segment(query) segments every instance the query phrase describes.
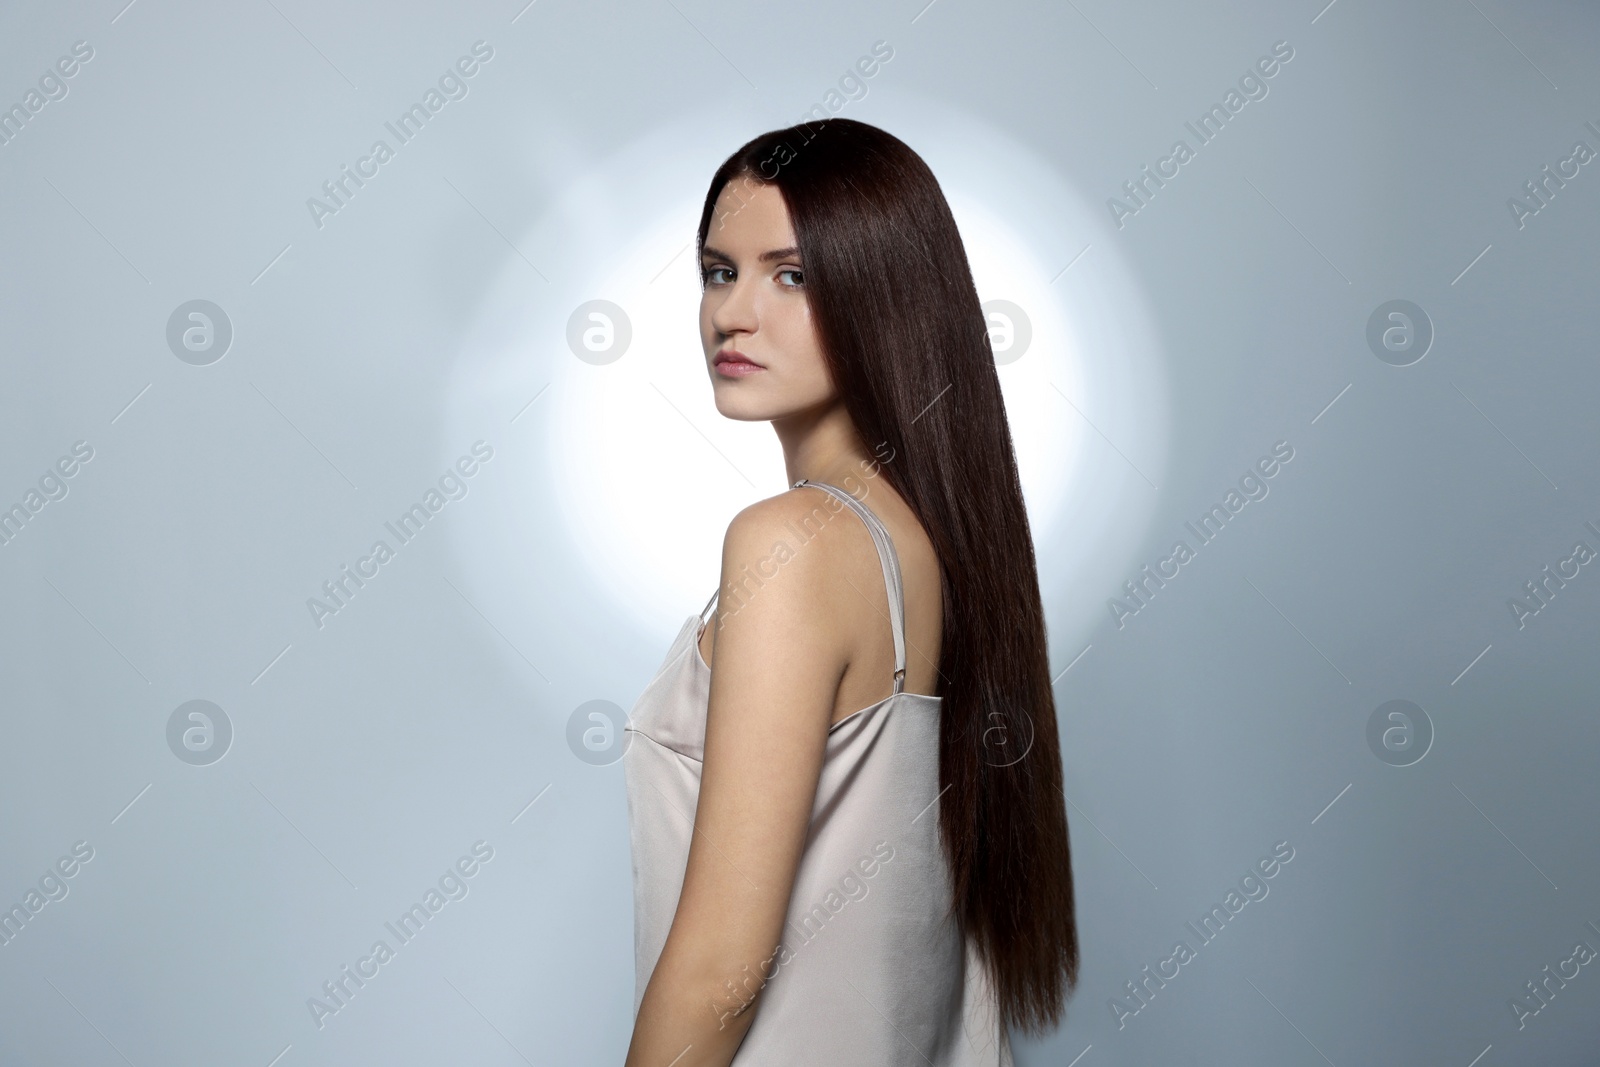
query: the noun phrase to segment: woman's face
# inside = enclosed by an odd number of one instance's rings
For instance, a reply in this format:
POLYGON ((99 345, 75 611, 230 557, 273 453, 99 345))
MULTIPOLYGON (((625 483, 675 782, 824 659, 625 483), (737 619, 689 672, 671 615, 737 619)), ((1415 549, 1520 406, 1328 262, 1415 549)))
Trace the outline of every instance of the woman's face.
POLYGON ((723 187, 714 207, 701 264, 704 280, 699 321, 703 346, 719 412, 729 418, 746 421, 778 419, 832 402, 838 395, 829 376, 814 328, 804 286, 803 266, 782 194, 773 186, 737 178, 723 187), (717 362, 734 351, 749 362, 717 362))

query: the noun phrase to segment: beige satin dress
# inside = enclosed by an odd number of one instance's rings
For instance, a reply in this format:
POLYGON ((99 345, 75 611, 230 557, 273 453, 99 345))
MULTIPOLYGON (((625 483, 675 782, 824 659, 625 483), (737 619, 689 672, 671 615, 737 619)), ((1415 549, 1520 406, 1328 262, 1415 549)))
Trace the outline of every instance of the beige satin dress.
MULTIPOLYGON (((732 1062, 739 1067, 867 1065, 887 1067, 1011 1067, 1012 1057, 1006 1034, 998 1025, 988 974, 949 914, 951 889, 938 831, 940 698, 904 692, 905 647, 902 585, 897 556, 887 530, 868 508, 837 487, 801 479, 794 487, 811 486, 835 496, 859 515, 876 543, 887 587, 896 662, 892 694, 831 726, 804 853, 798 868, 778 951, 764 966, 730 976, 725 996, 705 1009, 723 1018, 759 988, 753 1023, 732 1062)), ((632 709, 624 761, 634 878, 636 979, 635 1016, 673 919, 685 871, 700 783, 710 674, 697 644, 716 604, 715 594, 702 613, 686 619, 663 664, 632 709)))

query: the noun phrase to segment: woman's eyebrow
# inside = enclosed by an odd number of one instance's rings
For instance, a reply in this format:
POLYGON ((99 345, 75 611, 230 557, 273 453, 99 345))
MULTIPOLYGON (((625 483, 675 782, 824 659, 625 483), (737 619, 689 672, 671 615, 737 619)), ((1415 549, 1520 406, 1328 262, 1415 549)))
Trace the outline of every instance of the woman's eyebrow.
MULTIPOLYGON (((795 247, 788 247, 764 252, 758 256, 758 262, 766 263, 787 259, 798 259, 801 251, 795 247)), ((702 250, 702 259, 713 258, 731 261, 733 257, 718 249, 708 246, 702 250)))

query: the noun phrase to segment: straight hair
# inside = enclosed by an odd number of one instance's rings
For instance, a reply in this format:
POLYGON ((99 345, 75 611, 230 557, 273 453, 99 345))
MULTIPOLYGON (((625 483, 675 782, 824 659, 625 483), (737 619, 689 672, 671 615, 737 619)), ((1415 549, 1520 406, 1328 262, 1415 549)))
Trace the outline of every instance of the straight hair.
POLYGON ((939 824, 953 892, 951 909, 988 968, 1004 1026, 1037 1034, 1058 1024, 1078 976, 1079 953, 1061 759, 1035 553, 987 325, 955 219, 930 168, 909 146, 877 126, 831 117, 761 134, 732 154, 712 177, 699 225, 697 251, 705 247, 717 200, 729 182, 776 186, 784 199, 803 263, 804 289, 827 368, 863 441, 886 443, 896 460, 878 467, 923 525, 939 559, 943 612, 939 824))

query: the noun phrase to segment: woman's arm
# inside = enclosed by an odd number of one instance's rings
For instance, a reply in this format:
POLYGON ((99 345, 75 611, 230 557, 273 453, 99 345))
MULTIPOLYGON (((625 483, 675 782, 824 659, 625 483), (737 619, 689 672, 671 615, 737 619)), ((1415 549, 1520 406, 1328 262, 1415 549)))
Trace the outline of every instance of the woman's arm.
POLYGON ((834 624, 840 595, 825 536, 797 545, 792 533, 811 512, 812 494, 791 492, 755 504, 734 517, 724 542, 701 785, 683 887, 666 943, 643 995, 625 1067, 727 1067, 754 1018, 764 974, 771 975, 793 884, 806 839, 838 684, 849 659, 844 636, 834 624))

